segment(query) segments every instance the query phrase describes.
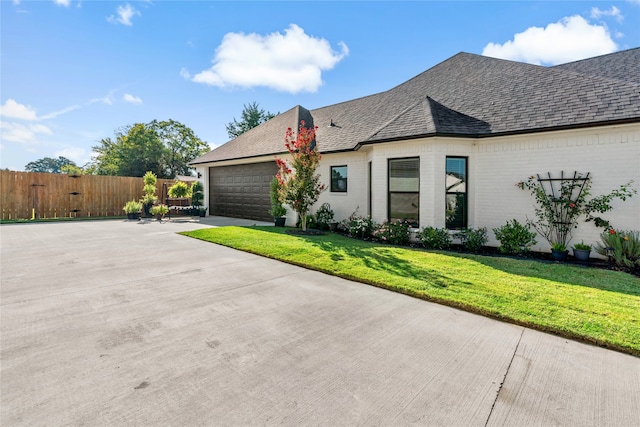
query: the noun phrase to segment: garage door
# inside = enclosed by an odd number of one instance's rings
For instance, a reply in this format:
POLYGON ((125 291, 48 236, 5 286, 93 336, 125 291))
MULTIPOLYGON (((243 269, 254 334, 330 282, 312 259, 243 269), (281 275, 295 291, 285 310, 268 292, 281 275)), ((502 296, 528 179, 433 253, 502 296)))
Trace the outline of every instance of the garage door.
POLYGON ((270 221, 274 219, 269 215, 270 205, 270 182, 278 171, 275 161, 270 162, 242 165, 215 167, 210 167, 210 193, 209 207, 212 215, 270 221))

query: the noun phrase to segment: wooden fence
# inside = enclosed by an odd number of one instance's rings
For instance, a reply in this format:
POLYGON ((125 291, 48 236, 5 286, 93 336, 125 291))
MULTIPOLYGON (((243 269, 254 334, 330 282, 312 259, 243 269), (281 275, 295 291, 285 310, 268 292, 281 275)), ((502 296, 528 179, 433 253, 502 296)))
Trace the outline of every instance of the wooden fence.
MULTIPOLYGON (((108 216, 121 216, 126 215, 122 209, 128 200, 139 200, 143 194, 143 179, 136 177, 126 177, 19 172, 2 170, 0 174, 0 204, 2 220, 47 218, 108 216)), ((170 185, 175 181, 166 179, 158 179, 156 195, 164 202, 163 187, 164 182, 170 185)))

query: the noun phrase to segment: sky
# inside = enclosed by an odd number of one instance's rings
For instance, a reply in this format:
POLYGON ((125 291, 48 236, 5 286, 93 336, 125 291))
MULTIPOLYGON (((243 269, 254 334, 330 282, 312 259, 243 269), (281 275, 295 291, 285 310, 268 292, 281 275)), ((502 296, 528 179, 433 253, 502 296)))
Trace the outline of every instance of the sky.
POLYGON ((184 1, 0 0, 0 168, 20 171, 27 163, 46 157, 64 156, 82 167, 92 160, 93 148, 106 138, 115 138, 116 131, 132 124, 172 119, 183 123, 213 148, 229 141, 225 125, 241 115, 244 105, 254 102, 270 113, 284 112, 297 105, 313 109, 388 90, 458 53, 465 52, 546 66, 554 65, 640 46, 640 0, 616 1, 321 1, 184 1))

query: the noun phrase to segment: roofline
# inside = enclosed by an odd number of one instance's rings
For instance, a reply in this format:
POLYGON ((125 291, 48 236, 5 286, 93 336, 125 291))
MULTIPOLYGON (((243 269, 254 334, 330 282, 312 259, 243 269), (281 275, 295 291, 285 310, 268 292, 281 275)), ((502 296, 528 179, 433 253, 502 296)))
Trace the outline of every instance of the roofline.
MULTIPOLYGON (((356 144, 353 148, 349 149, 326 151, 320 152, 325 154, 340 153, 357 151, 362 147, 381 143, 405 141, 424 138, 443 137, 473 139, 485 139, 499 137, 558 131, 585 129, 589 128, 620 125, 636 123, 640 123, 640 116, 634 118, 587 123, 575 125, 570 125, 529 129, 517 131, 503 132, 484 134, 465 134, 438 132, 393 138, 389 138, 372 141, 363 141, 356 144)), ((265 154, 199 162, 190 162, 189 165, 193 166, 239 160, 253 159, 261 157, 285 155, 289 153, 284 151, 282 152, 265 154)))
POLYGON ((450 137, 470 139, 485 139, 499 137, 531 134, 536 133, 570 130, 574 130, 606 126, 611 126, 636 123, 640 123, 640 117, 633 118, 587 123, 575 125, 569 125, 528 129, 515 131, 510 131, 482 134, 462 134, 441 132, 437 132, 401 137, 389 138, 372 141, 364 141, 360 142, 354 147, 354 151, 363 146, 370 145, 374 145, 380 143, 404 141, 424 138, 439 137, 450 137))

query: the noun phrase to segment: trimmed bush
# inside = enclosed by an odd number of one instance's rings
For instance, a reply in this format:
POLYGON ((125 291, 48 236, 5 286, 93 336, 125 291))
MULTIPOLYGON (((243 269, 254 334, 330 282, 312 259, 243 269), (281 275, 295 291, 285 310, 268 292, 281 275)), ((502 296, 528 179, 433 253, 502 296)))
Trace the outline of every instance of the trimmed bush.
POLYGON ((488 240, 487 233, 487 229, 484 227, 476 229, 469 228, 462 230, 460 234, 460 238, 464 249, 473 252, 477 252, 486 244, 488 240))
POLYGON ((497 240, 500 241, 499 251, 505 254, 518 254, 528 252, 532 246, 536 243, 536 233, 531 231, 529 225, 521 225, 515 218, 502 226, 493 229, 497 240))
POLYGON ((385 221, 372 232, 372 236, 380 241, 395 245, 408 245, 410 241, 410 232, 408 223, 401 221, 395 221, 391 222, 385 221))
POLYGON ((440 229, 429 226, 424 228, 423 230, 417 233, 416 237, 426 249, 432 249, 441 250, 448 249, 451 245, 452 241, 447 229, 440 229))

